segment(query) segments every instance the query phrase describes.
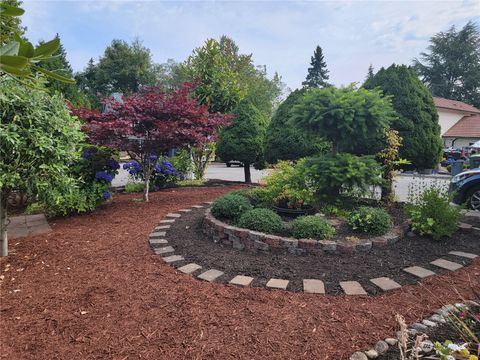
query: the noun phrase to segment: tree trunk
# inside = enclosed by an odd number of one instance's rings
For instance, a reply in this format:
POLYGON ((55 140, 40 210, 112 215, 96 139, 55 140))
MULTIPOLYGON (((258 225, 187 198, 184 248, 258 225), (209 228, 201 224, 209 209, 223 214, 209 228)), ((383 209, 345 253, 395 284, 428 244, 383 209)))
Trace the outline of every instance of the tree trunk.
POLYGON ((332 141, 332 152, 333 156, 336 156, 338 153, 338 143, 334 141, 333 143, 332 141))
POLYGON ((144 187, 143 198, 144 202, 149 202, 149 181, 151 174, 150 175, 150 170, 144 170, 144 187))
POLYGON ((250 164, 248 163, 244 163, 244 167, 245 183, 251 183, 251 179, 250 164))
POLYGON ((8 194, 0 192, 0 229, 1 251, 1 256, 7 256, 8 254, 8 246, 7 223, 7 206, 8 194))

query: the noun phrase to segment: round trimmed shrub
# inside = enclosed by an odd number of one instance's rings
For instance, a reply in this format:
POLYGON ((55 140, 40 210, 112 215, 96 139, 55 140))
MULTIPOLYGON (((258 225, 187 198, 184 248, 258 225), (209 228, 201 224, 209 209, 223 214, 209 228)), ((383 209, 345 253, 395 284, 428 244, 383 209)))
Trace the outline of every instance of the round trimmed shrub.
POLYGON ((246 212, 241 216, 237 224, 240 227, 262 232, 269 233, 279 232, 282 228, 282 221, 279 215, 270 209, 258 208, 246 212))
POLYGON ((303 216, 296 219, 292 222, 292 235, 296 238, 310 238, 317 239, 321 240, 331 238, 335 233, 335 228, 325 219, 321 217, 315 216, 303 216))
POLYGON ((364 207, 360 207, 360 208, 352 212, 348 218, 348 224, 355 230, 357 230, 374 235, 382 235, 386 233, 393 225, 390 215, 382 208, 364 207))
POLYGON ((234 190, 228 194, 231 195, 236 195, 241 196, 246 198, 254 208, 267 208, 271 206, 268 200, 266 199, 262 188, 249 188, 247 189, 242 189, 234 190))
POLYGON ((234 220, 238 219, 242 214, 254 208, 247 199, 243 196, 232 194, 228 194, 223 196, 216 200, 212 206, 211 211, 215 217, 220 218, 234 220))

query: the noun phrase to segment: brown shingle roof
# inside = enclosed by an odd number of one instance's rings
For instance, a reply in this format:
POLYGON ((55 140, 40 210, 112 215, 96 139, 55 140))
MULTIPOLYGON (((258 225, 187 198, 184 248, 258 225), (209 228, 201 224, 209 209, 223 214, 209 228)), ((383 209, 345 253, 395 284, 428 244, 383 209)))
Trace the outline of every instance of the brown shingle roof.
POLYGON ((480 114, 480 109, 478 109, 473 106, 460 101, 453 100, 442 98, 437 97, 433 97, 434 103, 436 107, 442 108, 459 111, 472 113, 476 113, 480 114))
POLYGON ((480 115, 472 115, 468 116, 465 116, 462 118, 445 133, 442 137, 470 138, 480 138, 480 115))

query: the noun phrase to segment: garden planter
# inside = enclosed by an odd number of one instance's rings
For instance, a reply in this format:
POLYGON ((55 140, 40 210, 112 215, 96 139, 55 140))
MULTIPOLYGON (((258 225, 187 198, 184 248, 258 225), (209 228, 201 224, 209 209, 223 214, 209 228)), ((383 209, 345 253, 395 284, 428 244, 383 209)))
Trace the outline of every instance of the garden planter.
POLYGON ((295 217, 314 214, 315 210, 312 206, 308 205, 300 209, 287 208, 274 205, 272 205, 272 209, 277 212, 280 216, 286 216, 295 217))

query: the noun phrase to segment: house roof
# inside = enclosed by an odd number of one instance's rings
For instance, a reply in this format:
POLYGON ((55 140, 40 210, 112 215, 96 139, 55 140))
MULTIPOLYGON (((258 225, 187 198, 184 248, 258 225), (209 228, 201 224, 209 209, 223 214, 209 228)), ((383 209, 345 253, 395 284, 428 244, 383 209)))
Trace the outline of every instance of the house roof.
POLYGON ((462 118, 454 125, 443 134, 443 137, 468 138, 480 138, 480 113, 475 115, 465 116, 462 118))
POLYGON ((480 114, 480 109, 478 109, 473 106, 460 101, 453 100, 437 97, 433 97, 434 103, 437 108, 441 108, 458 111, 472 113, 476 113, 480 114))

